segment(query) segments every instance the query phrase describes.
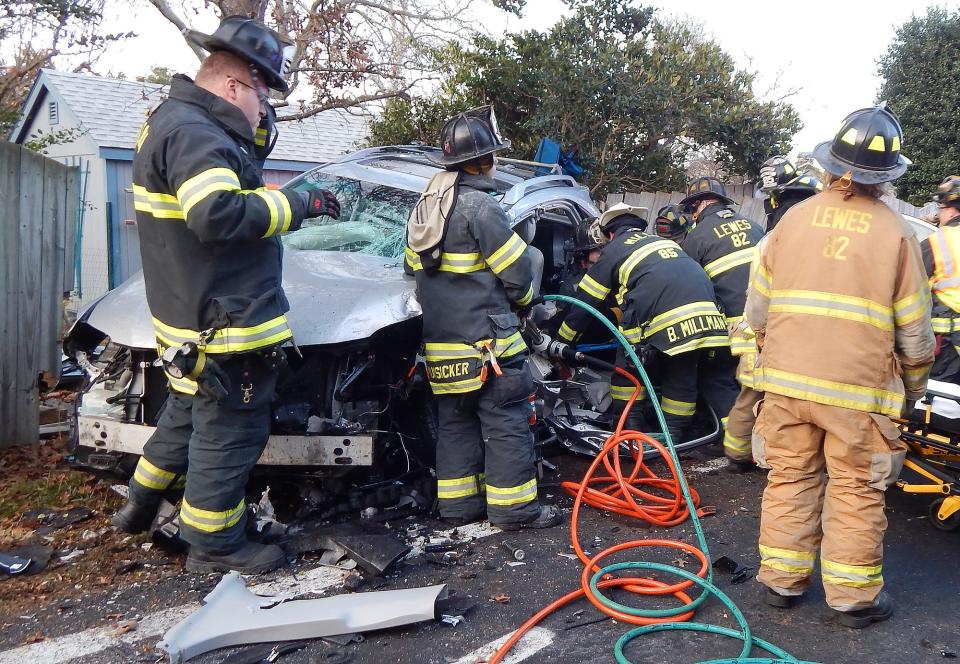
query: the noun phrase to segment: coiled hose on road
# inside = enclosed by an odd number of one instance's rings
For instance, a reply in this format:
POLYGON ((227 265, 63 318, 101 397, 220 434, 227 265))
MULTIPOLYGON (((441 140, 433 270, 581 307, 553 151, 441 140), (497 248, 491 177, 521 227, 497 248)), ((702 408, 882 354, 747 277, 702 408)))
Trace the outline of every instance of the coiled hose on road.
POLYGON ((524 622, 494 654, 488 664, 497 664, 529 630, 558 609, 583 596, 601 613, 635 627, 619 638, 614 647, 615 660, 620 664, 631 664, 623 651, 637 637, 655 632, 691 631, 718 635, 742 641, 739 657, 704 661, 699 664, 815 664, 797 659, 780 648, 753 635, 744 616, 729 597, 713 584, 708 546, 700 521, 699 496, 687 483, 656 396, 648 377, 632 346, 612 323, 593 307, 574 298, 550 294, 543 299, 564 302, 585 309, 604 324, 616 338, 635 367, 652 402, 665 440, 664 445, 647 434, 623 429, 629 412, 640 393, 641 383, 631 374, 619 368, 615 370, 634 384, 635 389, 616 427, 580 482, 563 482, 561 486, 574 498, 571 522, 571 543, 583 566, 579 588, 553 601, 524 622), (670 527, 691 519, 696 533, 697 545, 670 539, 637 539, 611 546, 589 557, 581 547, 578 533, 580 509, 585 504, 598 509, 636 518, 653 525, 670 527), (701 567, 695 574, 679 567, 648 561, 625 562, 601 566, 601 562, 615 553, 646 547, 672 548, 689 554, 699 561, 701 567), (674 596, 679 602, 678 606, 665 609, 642 609, 618 603, 603 593, 613 586, 640 596, 674 596), (691 621, 695 610, 712 595, 728 608, 741 630, 691 621), (644 445, 657 449, 668 465, 672 477, 660 478, 643 461, 644 445), (672 584, 639 576, 616 576, 627 571, 642 573, 658 572, 679 577, 680 581, 672 584), (633 464, 628 473, 624 471, 620 448, 625 441, 630 447, 633 464), (771 658, 749 657, 754 647, 771 654, 771 658), (702 590, 695 598, 687 592, 695 586, 702 590), (606 473, 598 474, 601 463, 606 473))

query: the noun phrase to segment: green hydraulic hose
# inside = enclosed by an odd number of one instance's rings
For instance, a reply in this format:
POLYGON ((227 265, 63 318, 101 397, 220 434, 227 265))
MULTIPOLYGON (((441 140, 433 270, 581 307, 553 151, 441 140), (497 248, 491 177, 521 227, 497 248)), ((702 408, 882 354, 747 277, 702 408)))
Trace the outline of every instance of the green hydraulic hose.
MULTIPOLYGON (((730 598, 712 582, 712 568, 708 563, 706 580, 679 567, 652 562, 638 561, 613 564, 603 567, 591 577, 590 586, 601 603, 613 609, 641 617, 660 618, 678 615, 697 608, 711 595, 716 596, 730 611, 742 631, 708 624, 687 622, 661 623, 634 628, 622 636, 615 645, 615 656, 618 664, 631 664, 623 651, 631 641, 645 634, 666 631, 690 631, 708 633, 741 640, 744 644, 737 658, 707 660, 698 664, 817 664, 797 659, 775 645, 753 636, 745 617, 730 598), (655 570, 688 579, 702 588, 703 592, 688 604, 671 609, 655 610, 628 607, 613 601, 601 594, 597 583, 606 575, 625 569, 655 570), (750 654, 755 646, 771 654, 774 658, 751 658, 750 654)), ((605 325, 618 341, 634 366, 650 398, 662 431, 662 437, 670 454, 695 531, 698 545, 709 563, 710 557, 707 542, 684 474, 664 417, 652 385, 632 345, 617 327, 595 308, 575 298, 561 295, 544 295, 543 300, 564 302, 584 309, 605 325)))

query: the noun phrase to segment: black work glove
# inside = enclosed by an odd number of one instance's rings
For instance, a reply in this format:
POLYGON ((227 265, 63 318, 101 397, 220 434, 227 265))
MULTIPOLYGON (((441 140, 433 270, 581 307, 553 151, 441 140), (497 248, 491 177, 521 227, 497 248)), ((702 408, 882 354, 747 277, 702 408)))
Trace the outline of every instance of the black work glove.
POLYGON ((304 218, 313 218, 326 215, 334 219, 338 219, 341 211, 340 204, 336 197, 332 192, 322 189, 313 189, 306 192, 300 192, 306 207, 304 218))
POLYGON ((215 361, 202 351, 193 343, 185 343, 181 346, 167 348, 161 358, 165 370, 175 378, 186 378, 196 380, 198 387, 198 392, 207 397, 220 401, 228 396, 230 389, 230 382, 229 378, 215 361))
POLYGON ((255 131, 254 140, 254 158, 262 165, 272 151, 277 141, 279 133, 276 127, 276 110, 271 106, 267 104, 266 113, 255 131))

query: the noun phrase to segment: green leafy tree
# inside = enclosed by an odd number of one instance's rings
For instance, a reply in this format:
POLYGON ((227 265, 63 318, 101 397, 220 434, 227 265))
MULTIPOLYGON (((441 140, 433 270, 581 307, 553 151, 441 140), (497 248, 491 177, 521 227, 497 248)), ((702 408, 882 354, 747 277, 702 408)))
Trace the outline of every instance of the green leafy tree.
POLYGON ((176 72, 168 67, 156 65, 150 68, 149 73, 141 77, 138 77, 137 80, 142 82, 159 84, 164 85, 169 85, 176 72))
POLYGON ((915 205, 922 205, 930 200, 933 192, 945 176, 960 173, 960 12, 933 7, 923 16, 913 18, 898 28, 894 39, 879 64, 879 73, 883 80, 878 99, 887 101, 900 119, 904 134, 903 152, 915 162, 895 184, 899 197, 915 205))
POLYGON ((597 195, 620 189, 673 189, 683 185, 686 165, 694 158, 709 158, 726 172, 755 175, 766 156, 789 151, 791 137, 800 127, 797 114, 788 103, 760 101, 752 91, 753 75, 736 69, 733 59, 689 24, 657 20, 653 9, 631 6, 621 0, 568 0, 575 12, 546 31, 529 31, 496 40, 478 35, 468 46, 453 45, 434 54, 446 73, 437 94, 422 100, 392 100, 372 126, 370 144, 417 140, 434 144, 444 118, 456 110, 483 103, 493 103, 503 130, 513 141, 513 154, 530 159, 541 137, 549 136, 579 153, 581 162, 588 170, 588 183, 597 195))

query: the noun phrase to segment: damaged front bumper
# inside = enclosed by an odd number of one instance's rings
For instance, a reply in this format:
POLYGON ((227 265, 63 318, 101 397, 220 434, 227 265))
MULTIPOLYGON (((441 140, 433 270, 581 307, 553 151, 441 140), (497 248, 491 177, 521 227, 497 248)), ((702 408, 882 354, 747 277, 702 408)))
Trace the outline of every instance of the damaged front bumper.
MULTIPOLYGON (((289 466, 372 466, 374 458, 374 435, 311 435, 307 436, 285 435, 271 435, 258 463, 262 465, 289 466)), ((144 445, 156 429, 151 426, 122 422, 106 417, 85 416, 81 414, 78 418, 77 427, 80 445, 89 452, 87 463, 93 466, 107 465, 114 454, 142 454, 144 445)))

